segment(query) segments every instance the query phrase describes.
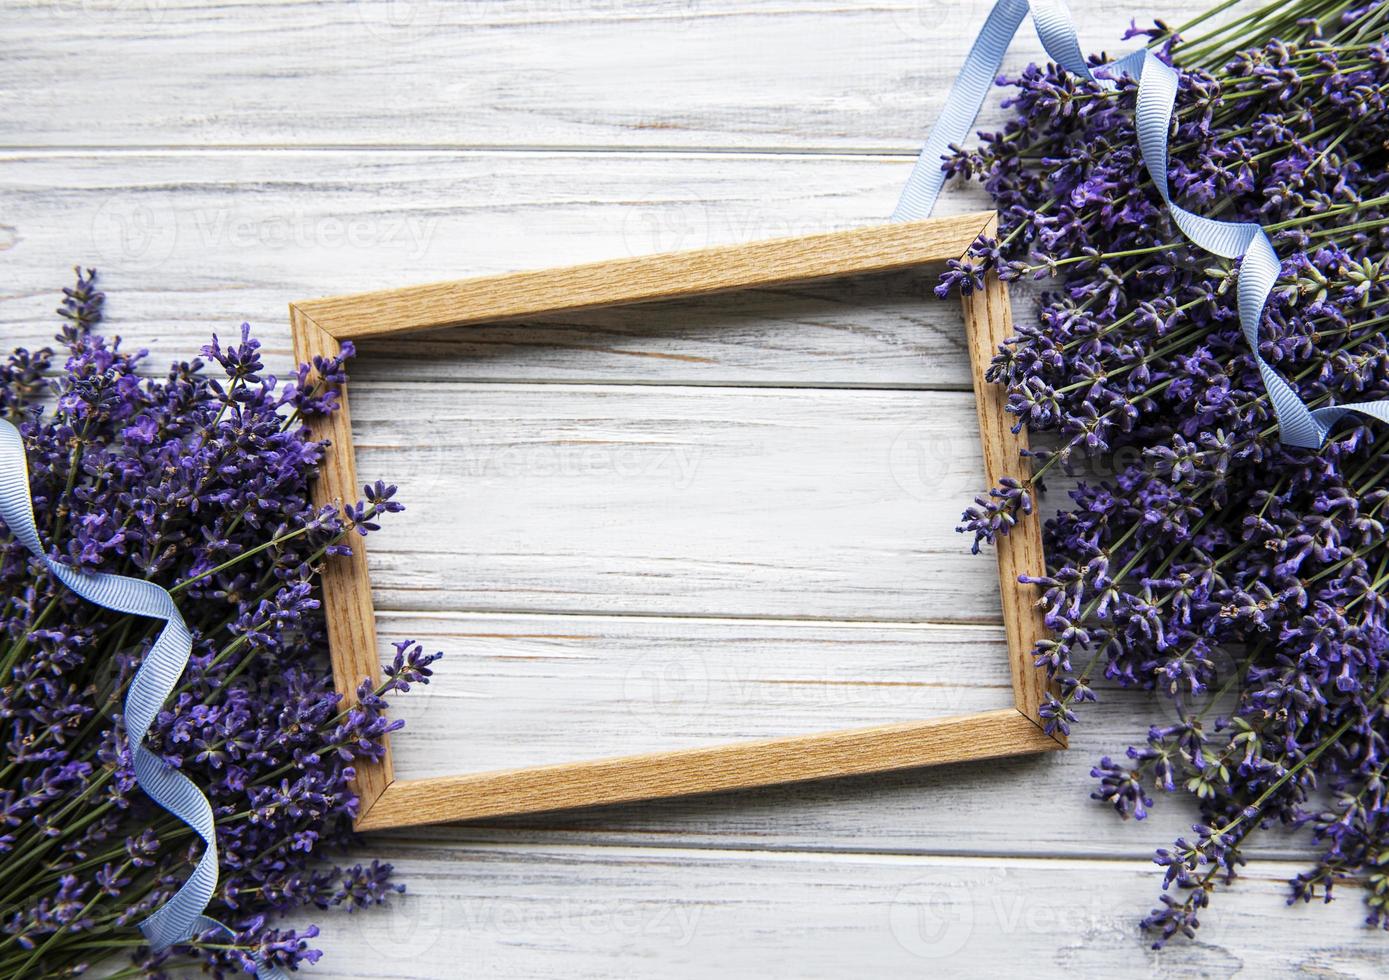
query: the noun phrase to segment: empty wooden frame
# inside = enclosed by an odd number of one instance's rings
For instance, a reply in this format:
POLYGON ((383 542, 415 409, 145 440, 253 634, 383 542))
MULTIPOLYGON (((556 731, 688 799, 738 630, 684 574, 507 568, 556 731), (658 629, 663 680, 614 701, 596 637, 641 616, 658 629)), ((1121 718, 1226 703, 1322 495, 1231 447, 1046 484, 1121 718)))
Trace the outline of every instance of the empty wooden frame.
MULTIPOLYGON (((1044 567, 1039 525, 1032 520, 997 541, 997 561, 1015 707, 952 717, 596 760, 411 780, 394 779, 389 748, 381 762, 357 764, 356 788, 361 800, 357 828, 368 830, 709 792, 1063 749, 1065 741, 1043 733, 1038 709, 1046 687, 1045 675, 1032 665, 1031 649, 1045 631, 1034 589, 1018 584, 1019 573, 1040 574, 1044 567)), ((338 354, 340 342, 440 327, 471 325, 584 309, 895 270, 961 257, 980 234, 994 232, 995 215, 984 213, 463 280, 292 303, 290 317, 295 353, 301 363, 338 354)), ((336 689, 350 702, 363 677, 379 684, 381 672, 365 549, 355 540, 352 555, 328 559, 321 574, 336 689)), ((963 302, 985 469, 990 483, 1014 469, 1027 437, 1012 431, 1001 388, 985 383, 982 371, 1012 328, 1006 287, 993 275, 963 302)), ((358 489, 346 391, 340 412, 314 422, 316 436, 331 442, 314 492, 319 505, 355 500, 358 489)))

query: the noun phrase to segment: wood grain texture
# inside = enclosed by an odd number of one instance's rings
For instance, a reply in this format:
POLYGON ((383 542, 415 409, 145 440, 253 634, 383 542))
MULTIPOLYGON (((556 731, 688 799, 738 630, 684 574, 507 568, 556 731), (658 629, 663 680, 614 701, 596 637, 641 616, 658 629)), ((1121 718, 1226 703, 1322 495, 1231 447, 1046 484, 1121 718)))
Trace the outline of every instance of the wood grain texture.
MULTIPOLYGON (((1044 978, 1106 977, 1255 978, 1307 977, 1364 980, 1384 977, 1383 936, 1361 926, 1360 904, 1347 896, 1328 906, 1286 906, 1286 879, 1301 869, 1285 862, 1255 867, 1233 891, 1218 893, 1202 916, 1201 939, 1153 952, 1135 926, 1135 913, 1157 904, 1155 878, 1149 861, 1096 861, 1031 857, 971 858, 892 854, 750 852, 703 849, 529 845, 514 840, 472 844, 392 840, 392 859, 410 889, 384 910, 322 918, 327 955, 317 968, 336 977, 388 980, 466 976, 585 977, 791 977, 824 980, 859 977, 1044 978)), ((960 814, 963 826, 985 809, 960 814)))
POLYGON ((898 270, 957 257, 975 240, 991 218, 991 212, 893 224, 569 266, 297 302, 293 306, 339 340, 388 337, 436 327, 462 326, 633 304, 898 270))
MULTIPOLYGON (((910 170, 910 159, 850 156, 604 153, 596 166, 580 153, 230 151, 81 154, 58 151, 0 153, 0 255, 8 274, 0 283, 0 336, 33 348, 53 341, 57 290, 76 262, 99 267, 109 296, 107 329, 150 351, 147 371, 161 375, 171 361, 187 359, 216 332, 226 333, 248 320, 263 343, 267 369, 283 377, 292 365, 284 305, 295 297, 354 292, 528 268, 847 229, 882 221, 910 170)), ((970 381, 957 304, 934 299, 934 277, 909 272, 842 283, 803 284, 671 304, 671 318, 657 330, 635 306, 575 314, 547 323, 501 324, 364 342, 353 380, 575 382, 969 389, 970 381)), ((988 204, 978 189, 959 187, 940 204, 939 214, 968 213, 988 204)))
MULTIPOLYGON (((1036 586, 1021 583, 1020 577, 1042 575, 1046 567, 1039 520, 1024 518, 1020 524, 994 541, 1001 591, 1003 618, 1009 642, 1009 654, 1017 709, 1040 726, 1044 723, 1038 712, 1049 687, 1045 671, 1035 665, 1033 649, 1048 633, 1036 586)), ((1025 462, 1022 454, 1029 448, 1024 430, 1014 431, 1013 417, 1007 410, 1007 394, 1003 386, 986 382, 983 372, 998 350, 1012 337, 1011 312, 1007 290, 994 272, 986 274, 984 288, 963 296, 964 317, 975 371, 975 400, 984 461, 990 487, 995 487, 1004 476, 1016 477, 1025 462)), ((983 233, 996 238, 997 226, 995 218, 983 233)), ((1028 493, 1036 496, 1029 482, 1025 483, 1028 493)), ((1066 737, 1057 735, 1058 741, 1064 746, 1066 737)))
MULTIPOLYGON (((367 558, 362 540, 354 536, 350 554, 326 557, 321 564, 320 576, 324 613, 327 624, 335 686, 346 708, 357 702, 356 689, 366 679, 376 688, 383 677, 376 649, 375 619, 369 593, 354 587, 367 579, 367 558)), ((330 416, 310 418, 308 425, 313 438, 327 442, 319 476, 312 486, 314 506, 340 508, 357 500, 357 479, 351 445, 351 424, 346 390, 340 392, 339 409, 330 416)), ((311 364, 315 358, 334 358, 341 352, 339 343, 291 307, 291 331, 297 361, 311 364)), ((357 765, 353 786, 363 810, 370 808, 393 780, 390 744, 386 740, 383 758, 357 765)), ((318 375, 310 375, 311 383, 322 383, 318 375)))
MULTIPOLYGON (((348 147, 367 152, 392 147, 717 148, 916 152, 990 4, 983 0, 470 0, 278 0, 239 4, 193 0, 11 0, 0 78, 8 112, 0 115, 0 137, 10 146, 348 147)), ((1157 7, 1094 2, 1077 5, 1085 50, 1128 51, 1136 42, 1121 39, 1131 19, 1158 16, 1175 25, 1212 5, 1208 0, 1165 0, 1157 7)), ((1005 63, 1007 73, 1047 60, 1034 31, 1024 24, 1005 63)), ((979 128, 997 130, 1007 115, 990 97, 979 128)), ((499 170, 488 182, 504 187, 509 174, 499 170)))
POLYGON ((971 760, 980 760, 1054 750, 1062 746, 1012 707, 978 714, 852 730, 835 730, 800 736, 537 767, 502 772, 394 781, 357 822, 358 830, 370 830, 512 814, 571 809, 599 804, 715 792, 971 760))
POLYGON ((980 456, 973 400, 969 393, 647 386, 446 384, 427 386, 359 383, 352 388, 358 466, 364 478, 398 482, 407 508, 373 536, 368 554, 378 609, 557 612, 998 623, 1000 606, 997 569, 990 555, 970 555, 969 539, 954 530, 963 506, 988 487, 980 456))
POLYGON ((801 283, 663 303, 659 329, 653 329, 651 311, 641 304, 460 329, 443 329, 359 343, 363 356, 353 377, 364 382, 452 383, 473 381, 616 382, 637 385, 681 384, 726 387, 758 386, 884 388, 903 390, 969 390, 956 309, 932 294, 937 277, 930 268, 826 282, 801 283))
POLYGON ((392 714, 407 726, 395 739, 395 772, 405 779, 707 746, 730 741, 806 734, 824 730, 829 721, 842 728, 860 728, 912 719, 928 720, 1007 707, 1013 702, 1005 645, 999 626, 635 616, 393 612, 378 616, 382 660, 394 655, 389 642, 410 638, 446 655, 434 666, 434 680, 393 703, 392 714))
MULTIPOLYGON (((406 727, 392 737, 396 774, 411 778, 695 746, 818 731, 830 715, 848 728, 1002 708, 1013 702, 1002 623, 969 626, 636 616, 381 612, 378 617, 381 656, 392 656, 391 641, 413 639, 446 655, 435 667, 435 681, 393 701, 392 712, 406 727)), ((1069 752, 944 766, 900 773, 509 819, 419 831, 437 841, 518 841, 819 851, 823 850, 986 855, 1016 853, 1019 809, 1025 808, 1028 853, 1147 860, 1199 818, 1184 796, 1161 795, 1144 821, 1122 821, 1109 807, 1087 798, 1091 769, 1102 754, 1120 758, 1127 746, 1142 743, 1149 721, 1175 722, 1164 701, 1145 692, 1120 690, 1100 680, 1098 704, 1087 706, 1069 752)), ((1270 830, 1250 840, 1251 856, 1293 858, 1302 853, 1297 836, 1270 830)), ((1208 716, 1229 710, 1219 702, 1209 706, 1208 716)))

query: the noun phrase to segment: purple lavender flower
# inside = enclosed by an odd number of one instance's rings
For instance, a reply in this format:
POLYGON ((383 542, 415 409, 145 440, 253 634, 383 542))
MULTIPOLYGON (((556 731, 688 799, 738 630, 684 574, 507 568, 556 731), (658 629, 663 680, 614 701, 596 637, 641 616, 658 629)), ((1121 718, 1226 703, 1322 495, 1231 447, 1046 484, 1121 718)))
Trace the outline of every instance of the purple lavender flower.
MULTIPOLYGON (((1189 794, 1202 814, 1194 836, 1156 854, 1165 876, 1162 904, 1145 922, 1161 943, 1194 932, 1215 888, 1235 877, 1245 839, 1272 823, 1304 828, 1323 850, 1315 866, 1292 881, 1292 900, 1328 899, 1336 882, 1362 882, 1369 923, 1389 929, 1389 704, 1389 514, 1389 450, 1383 425, 1346 421, 1319 453, 1282 447, 1262 380, 1240 332, 1235 291, 1239 267, 1190 247, 1172 223, 1141 163, 1133 120, 1136 84, 1124 79, 1111 92, 1050 67, 1031 66, 1006 84, 1013 116, 975 151, 955 150, 943 169, 982 182, 999 209, 999 232, 945 272, 940 292, 974 289, 978 267, 989 263, 1012 277, 1046 281, 1035 316, 1022 317, 988 375, 1007 387, 1008 407, 1045 447, 964 514, 976 550, 1023 519, 1039 480, 1056 466, 1083 474, 1067 508, 1046 524, 1047 574, 1031 578, 1053 634, 1033 652, 1057 683, 1041 712, 1050 731, 1066 732, 1078 723, 1080 704, 1096 697, 1091 678, 1152 691, 1171 702, 1175 723, 1156 726, 1117 763, 1106 756, 1093 769, 1099 799, 1125 817, 1144 817, 1158 791, 1189 794)), ((1171 139, 1171 186, 1178 202, 1201 213, 1263 223, 1285 259, 1281 277, 1264 317, 1260 352, 1312 406, 1389 397, 1389 153, 1378 126, 1389 91, 1389 45, 1383 0, 1304 7, 1278 23, 1280 38, 1269 38, 1259 13, 1236 19, 1188 45, 1162 25, 1144 32, 1159 54, 1183 67, 1171 139)))
MULTIPOLYGON (((374 530, 381 515, 401 510, 393 487, 377 482, 343 511, 314 508, 307 491, 324 451, 301 424, 303 416, 333 411, 351 349, 315 364, 320 382, 304 367, 285 385, 264 372, 257 342, 244 324, 231 345, 214 338, 202 354, 222 375, 205 374, 203 359, 173 365, 161 381, 138 374, 145 355, 97 335, 104 300, 91 270, 63 293, 59 350, 15 351, 0 367, 0 411, 19 425, 28 451, 37 521, 54 557, 77 565, 149 578, 172 590, 195 636, 189 668, 152 727, 151 748, 190 775, 208 795, 216 818, 223 877, 211 911, 238 930, 235 943, 218 937, 154 956, 137 949, 133 962, 156 977, 191 959, 219 976, 241 975, 259 960, 292 968, 317 959, 315 926, 299 932, 278 929, 270 919, 304 906, 362 908, 397 892, 389 865, 334 867, 331 860, 355 844, 350 823, 359 803, 351 785, 355 761, 382 755, 381 736, 401 724, 384 717, 388 696, 428 682, 432 660, 416 643, 402 643, 381 687, 363 686, 359 705, 345 710, 332 685, 316 571, 326 556, 348 550, 354 537, 374 530), (45 377, 60 356, 63 368, 53 382, 45 377)), ((139 938, 134 924, 181 886, 198 851, 189 829, 157 807, 135 786, 120 716, 121 695, 154 638, 154 623, 101 610, 54 583, 6 533, 0 535, 0 704, 6 764, 0 783, 0 857, 5 870, 0 920, 0 975, 62 976, 92 961, 92 943, 139 938)))

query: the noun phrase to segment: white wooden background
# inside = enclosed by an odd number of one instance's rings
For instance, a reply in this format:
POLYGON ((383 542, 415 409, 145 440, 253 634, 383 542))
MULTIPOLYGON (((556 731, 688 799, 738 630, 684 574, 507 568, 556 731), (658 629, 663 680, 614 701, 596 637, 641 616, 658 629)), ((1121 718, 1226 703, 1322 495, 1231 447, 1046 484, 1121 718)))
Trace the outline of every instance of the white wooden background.
MULTIPOLYGON (((195 0, 4 0, 0 61, 0 326, 6 343, 40 344, 52 331, 54 297, 75 261, 102 267, 113 328, 164 362, 250 320, 277 371, 289 366, 285 305, 294 298, 855 225, 886 216, 988 0, 472 0, 364 3, 195 0)), ((969 449, 950 430, 972 425, 957 307, 932 301, 919 279, 892 277, 843 290, 802 289, 699 304, 654 323, 646 312, 597 314, 543 327, 497 328, 372 348, 356 372, 361 474, 397 478, 412 511, 372 554, 383 641, 412 635, 449 652, 435 688, 407 699, 398 762, 405 776, 994 706, 1007 700, 991 560, 969 557, 954 518, 920 501, 978 488, 969 449)), ((1162 710, 1141 696, 1109 691, 1062 755, 371 837, 364 853, 394 862, 410 891, 387 911, 321 919, 327 956, 313 977, 1082 975, 1383 976, 1386 940, 1363 929, 1354 893, 1327 908, 1284 908, 1282 883, 1308 855, 1298 841, 1270 836, 1255 844, 1251 872, 1207 914, 1199 939, 1152 954, 1134 924, 1157 898, 1151 851, 1182 831, 1191 814, 1165 799, 1147 823, 1125 824, 1086 797, 1093 760, 1133 742, 1162 710)), ((1137 4, 1074 2, 1088 46, 1114 49, 1137 4)), ((1177 23, 1207 0, 1166 0, 1158 14, 1177 23)), ((941 209, 974 210, 984 199, 956 187, 941 209)), ((1040 55, 1026 28, 1009 63, 1040 55)))

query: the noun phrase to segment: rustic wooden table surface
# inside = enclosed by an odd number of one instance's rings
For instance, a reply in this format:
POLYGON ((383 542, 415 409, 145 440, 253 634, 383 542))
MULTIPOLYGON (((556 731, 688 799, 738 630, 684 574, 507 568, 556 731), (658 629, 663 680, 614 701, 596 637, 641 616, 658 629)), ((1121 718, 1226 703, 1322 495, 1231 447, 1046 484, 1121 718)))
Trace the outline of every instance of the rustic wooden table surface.
MULTIPOLYGON (((290 299, 880 222, 884 219, 988 0, 468 0, 371 3, 191 0, 4 0, 0 61, 0 327, 6 343, 39 344, 53 332, 55 294, 77 261, 102 268, 113 330, 166 362, 249 320, 279 372, 290 365, 285 307, 290 299)), ((382 642, 412 636, 449 653, 434 687, 404 700, 396 764, 404 776, 460 771, 1001 706, 1007 697, 992 561, 969 556, 950 513, 920 506, 926 492, 979 490, 968 440, 973 413, 957 305, 934 303, 918 278, 890 277, 855 290, 789 289, 667 311, 612 313, 364 348, 353 395, 362 475, 397 480, 411 510, 371 553, 382 642)), ((394 863, 410 890, 387 911, 323 919, 321 977, 1062 975, 1384 976, 1386 940, 1365 930, 1354 892, 1327 908, 1284 908, 1284 884, 1309 854, 1297 839, 1266 837, 1247 876, 1215 902, 1198 939, 1154 954, 1135 927, 1159 892, 1151 851, 1183 831, 1191 813, 1165 799, 1147 822, 1126 824, 1086 797, 1093 760, 1124 750, 1162 710, 1141 696, 1108 691, 1063 754, 879 777, 369 837, 365 853, 394 863)), ((1074 2, 1086 44, 1115 50, 1137 4, 1074 2)), ((984 207, 978 192, 954 187, 940 207, 946 214, 984 207)), ((1165 0, 1158 13, 1175 24, 1208 0, 1165 0)), ((1040 55, 1027 27, 1009 59, 1015 68, 1040 55)))

